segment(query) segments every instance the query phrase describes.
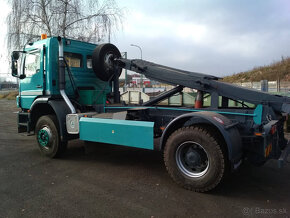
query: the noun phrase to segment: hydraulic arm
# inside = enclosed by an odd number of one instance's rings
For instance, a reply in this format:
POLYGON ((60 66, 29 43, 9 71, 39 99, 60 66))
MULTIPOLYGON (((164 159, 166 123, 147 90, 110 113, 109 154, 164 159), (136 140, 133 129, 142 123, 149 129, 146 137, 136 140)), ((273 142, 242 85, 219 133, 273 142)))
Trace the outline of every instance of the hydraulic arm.
POLYGON ((128 60, 130 59, 117 59, 117 64, 121 67, 144 75, 148 78, 152 79, 169 84, 174 85, 182 86, 191 88, 217 95, 226 97, 230 99, 244 101, 254 104, 259 105, 257 104, 269 105, 276 111, 290 114, 290 99, 287 97, 276 95, 266 93, 255 90, 249 89, 231 84, 222 82, 218 80, 220 78, 210 75, 176 69, 146 61, 138 59, 128 60))

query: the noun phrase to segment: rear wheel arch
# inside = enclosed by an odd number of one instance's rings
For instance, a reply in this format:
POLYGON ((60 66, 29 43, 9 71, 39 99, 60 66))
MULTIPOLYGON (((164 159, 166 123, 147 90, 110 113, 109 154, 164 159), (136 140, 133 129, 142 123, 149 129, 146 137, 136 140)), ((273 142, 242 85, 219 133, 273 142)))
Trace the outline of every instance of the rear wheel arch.
POLYGON ((170 122, 164 131, 162 135, 161 142, 161 148, 162 150, 165 146, 166 142, 172 133, 179 129, 183 127, 192 126, 199 126, 209 130, 209 131, 214 132, 216 133, 216 137, 222 144, 226 145, 226 142, 224 137, 219 128, 212 123, 205 119, 200 117, 197 117, 193 115, 190 115, 182 117, 177 117, 177 118, 170 122))
POLYGON ((220 124, 215 120, 210 117, 217 115, 227 122, 231 122, 229 119, 221 115, 211 112, 196 112, 182 115, 176 118, 169 123, 163 133, 161 137, 160 146, 160 150, 163 150, 170 135, 178 129, 188 126, 198 126, 208 130, 210 132, 212 132, 215 138, 222 146, 223 152, 225 152, 226 156, 229 161, 236 162, 238 158, 240 160, 242 147, 241 140, 239 133, 235 126, 228 130, 227 131, 225 126, 220 124))

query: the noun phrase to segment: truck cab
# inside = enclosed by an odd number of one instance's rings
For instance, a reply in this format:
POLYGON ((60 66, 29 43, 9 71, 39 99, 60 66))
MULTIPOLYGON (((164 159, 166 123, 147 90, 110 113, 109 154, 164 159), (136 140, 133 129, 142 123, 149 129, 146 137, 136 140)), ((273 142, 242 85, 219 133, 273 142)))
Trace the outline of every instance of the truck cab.
MULTIPOLYGON (((60 96, 59 87, 58 62, 58 41, 56 36, 31 43, 25 47, 22 57, 20 70, 22 75, 25 75, 25 78, 19 81, 19 95, 17 101, 20 108, 24 110, 29 110, 34 102, 37 98, 46 96, 52 98, 57 98, 60 96)), ((103 102, 104 98, 110 91, 110 85, 106 82, 100 80, 94 73, 92 67, 92 53, 96 46, 96 45, 79 41, 66 39, 63 39, 64 57, 66 62, 71 72, 66 72, 66 84, 65 91, 69 97, 76 103, 85 106, 103 102), (97 95, 99 99, 94 99, 97 95), (95 102, 91 102, 93 98, 95 102)))

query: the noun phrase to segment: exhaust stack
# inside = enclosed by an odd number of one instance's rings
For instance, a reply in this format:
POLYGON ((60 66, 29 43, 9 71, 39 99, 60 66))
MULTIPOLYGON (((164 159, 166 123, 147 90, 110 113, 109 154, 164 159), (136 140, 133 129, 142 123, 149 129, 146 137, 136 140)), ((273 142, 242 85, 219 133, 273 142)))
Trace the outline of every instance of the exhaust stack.
POLYGON ((59 85, 60 93, 61 95, 73 114, 77 112, 76 111, 74 107, 68 97, 65 92, 65 68, 64 57, 63 46, 62 39, 59 35, 58 37, 59 49, 59 85))

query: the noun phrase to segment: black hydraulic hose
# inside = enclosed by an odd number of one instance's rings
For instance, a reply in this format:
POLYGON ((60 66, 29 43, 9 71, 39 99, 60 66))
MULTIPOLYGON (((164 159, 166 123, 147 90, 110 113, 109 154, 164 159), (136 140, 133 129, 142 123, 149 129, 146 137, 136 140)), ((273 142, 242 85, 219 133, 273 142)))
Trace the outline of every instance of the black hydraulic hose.
POLYGON ((112 77, 113 79, 114 74, 109 78, 108 83, 106 83, 101 91, 101 93, 100 91, 93 103, 93 105, 96 103, 99 98, 104 92, 105 89, 109 83, 110 81, 111 83, 112 77))
POLYGON ((67 68, 67 70, 71 84, 72 84, 72 87, 74 91, 77 96, 77 98, 80 97, 80 94, 77 88, 76 89, 76 85, 71 72, 69 65, 68 65, 66 60, 65 59, 64 57, 64 62, 67 68))

